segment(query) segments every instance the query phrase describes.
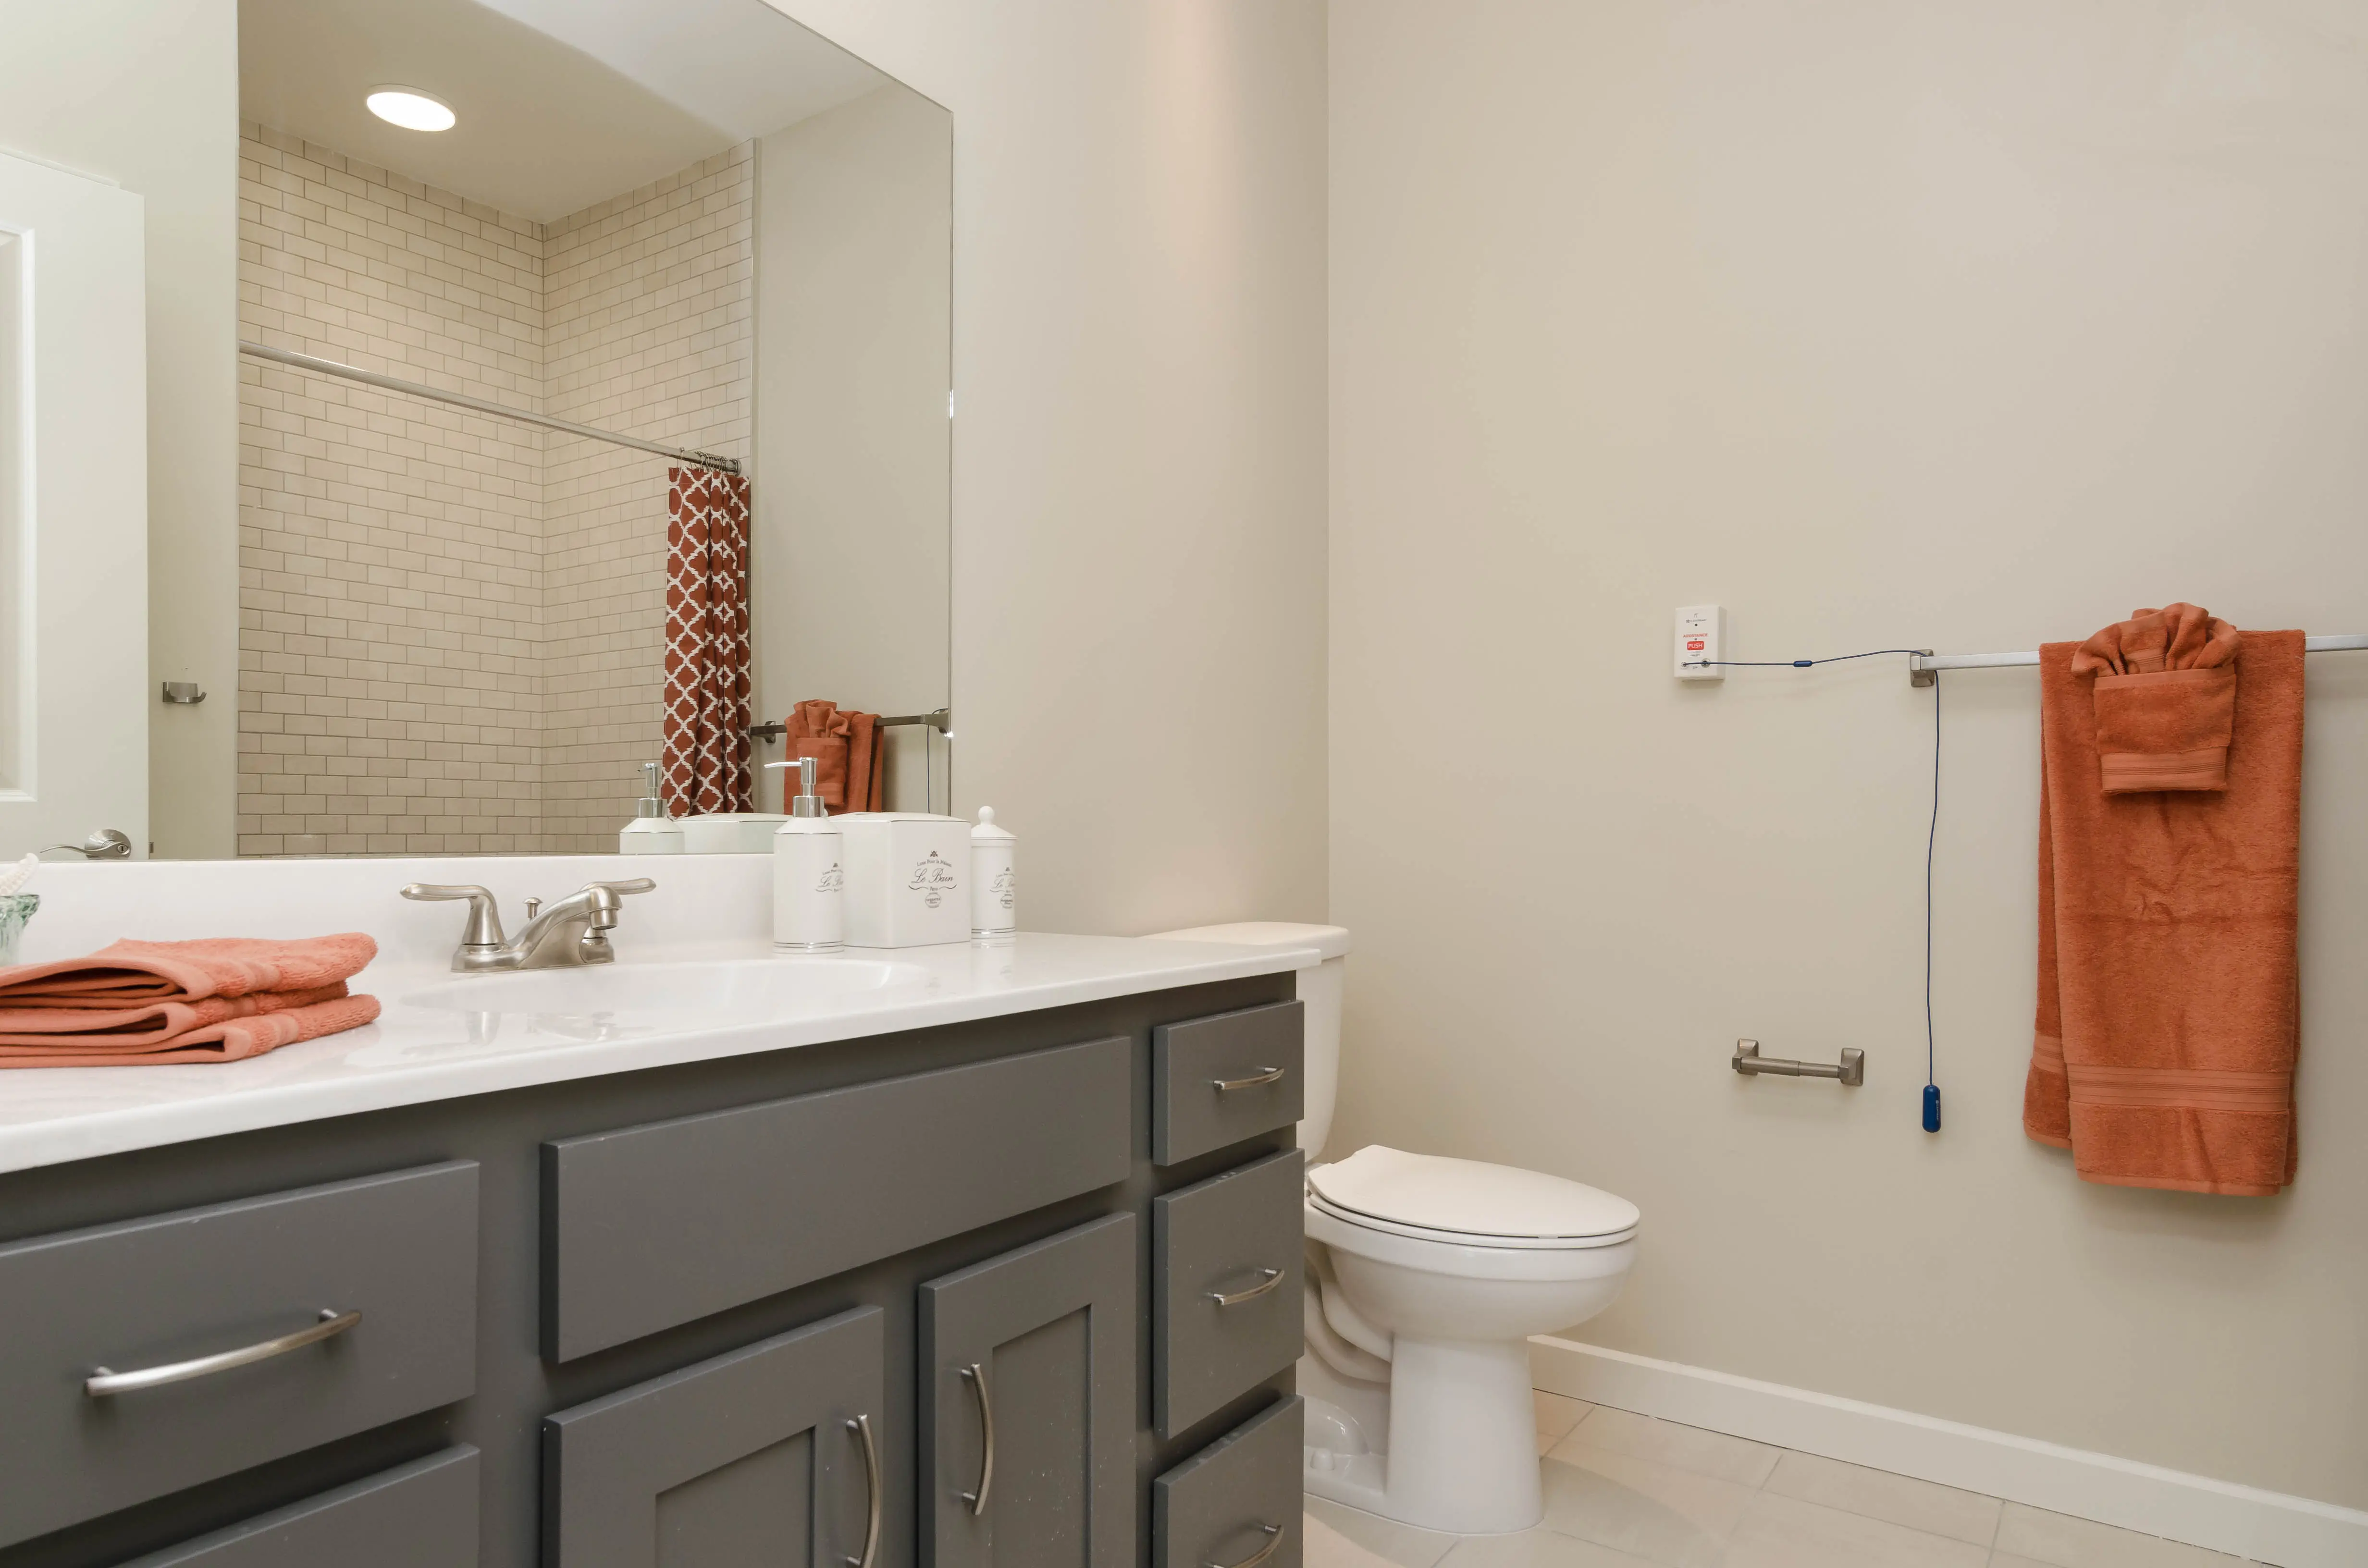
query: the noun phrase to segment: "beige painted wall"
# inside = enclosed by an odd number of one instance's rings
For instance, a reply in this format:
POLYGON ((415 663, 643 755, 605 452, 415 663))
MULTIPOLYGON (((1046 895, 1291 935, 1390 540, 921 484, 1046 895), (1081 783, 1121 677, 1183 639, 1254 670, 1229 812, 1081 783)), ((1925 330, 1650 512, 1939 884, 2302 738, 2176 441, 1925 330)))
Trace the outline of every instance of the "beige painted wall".
POLYGON ((2088 1187, 2018 1129, 2034 949, 2035 686, 2027 670, 1948 676, 1936 992, 1946 1131, 1922 1133, 1921 881, 1932 708, 1891 659, 1681 689, 1668 670, 1672 608, 1724 602, 1738 658, 1780 659, 1898 645, 2023 650, 2183 596, 2249 625, 2368 631, 2368 19, 2348 6, 1855 0, 1577 6, 1551 0, 1341 0, 1331 11, 1332 914, 1355 930, 1338 1150, 1373 1140, 1534 1166, 1605 1186, 1642 1206, 1645 1244, 1626 1298, 1583 1332, 1597 1342, 2350 1505, 2368 1505, 2368 1246, 2362 1246, 2368 1007, 2368 822, 2355 803, 2368 753, 2368 654, 2313 660, 2305 790, 2301 1175, 2289 1197, 2252 1201, 2088 1187), (1743 1034, 1776 1056, 1868 1051, 1867 1087, 1736 1078, 1726 1059, 1743 1034))
MULTIPOLYGON (((948 701, 951 203, 951 122, 943 108, 894 84, 767 135, 759 142, 753 574, 756 711, 778 719, 802 699, 828 699, 846 708, 893 715, 929 711, 948 701)), ((759 788, 760 801, 774 804, 778 789, 759 788)), ((783 759, 777 744, 761 759, 783 759)))
POLYGON ((1030 928, 1134 933, 1222 918, 1318 918, 1325 909, 1324 16, 1315 0, 775 0, 786 10, 952 110, 955 134, 953 687, 956 808, 990 802, 1020 836, 1030 928))
POLYGON ((197 707, 165 707, 151 689, 150 835, 163 857, 228 856, 233 848, 237 667, 236 477, 238 426, 235 354, 237 81, 235 0, 0 0, 0 34, 7 61, 38 62, 38 68, 11 70, 0 101, 0 147, 112 179, 143 197, 148 305, 149 603, 125 607, 126 616, 150 616, 149 658, 153 680, 195 679, 211 694, 197 707))

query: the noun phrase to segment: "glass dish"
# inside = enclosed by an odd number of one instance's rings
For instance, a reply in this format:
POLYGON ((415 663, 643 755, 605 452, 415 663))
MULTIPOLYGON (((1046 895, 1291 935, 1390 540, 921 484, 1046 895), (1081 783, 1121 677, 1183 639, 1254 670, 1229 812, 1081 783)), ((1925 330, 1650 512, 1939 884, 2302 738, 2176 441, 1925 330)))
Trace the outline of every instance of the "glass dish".
POLYGON ((0 966, 17 962, 17 947, 22 932, 40 905, 40 895, 33 893, 0 894, 0 966))

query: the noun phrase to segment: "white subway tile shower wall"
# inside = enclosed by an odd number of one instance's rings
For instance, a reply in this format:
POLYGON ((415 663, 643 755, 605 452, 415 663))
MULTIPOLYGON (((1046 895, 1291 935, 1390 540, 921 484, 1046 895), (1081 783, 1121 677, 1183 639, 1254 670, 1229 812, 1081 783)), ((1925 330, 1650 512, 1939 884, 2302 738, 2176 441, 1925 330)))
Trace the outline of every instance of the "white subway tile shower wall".
MULTIPOLYGON (((606 848, 636 792, 633 763, 656 754, 662 680, 666 460, 275 366, 242 364, 239 853, 247 855, 549 852, 606 848)), ((498 401, 734 456, 745 452, 747 418, 751 152, 744 146, 566 219, 538 225, 250 123, 241 140, 241 332, 245 336, 498 401)))

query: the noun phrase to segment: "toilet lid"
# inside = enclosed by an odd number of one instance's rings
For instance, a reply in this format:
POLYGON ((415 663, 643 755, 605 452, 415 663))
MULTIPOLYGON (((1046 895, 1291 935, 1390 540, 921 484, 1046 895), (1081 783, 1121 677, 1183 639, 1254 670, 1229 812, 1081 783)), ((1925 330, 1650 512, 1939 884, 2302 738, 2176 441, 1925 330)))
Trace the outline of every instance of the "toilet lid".
POLYGON ((1538 1172, 1472 1161, 1411 1153, 1372 1144, 1337 1163, 1313 1167, 1307 1184, 1328 1209, 1428 1231, 1484 1237, 1577 1240, 1611 1236, 1634 1230, 1641 1213, 1631 1202, 1592 1187, 1538 1172))

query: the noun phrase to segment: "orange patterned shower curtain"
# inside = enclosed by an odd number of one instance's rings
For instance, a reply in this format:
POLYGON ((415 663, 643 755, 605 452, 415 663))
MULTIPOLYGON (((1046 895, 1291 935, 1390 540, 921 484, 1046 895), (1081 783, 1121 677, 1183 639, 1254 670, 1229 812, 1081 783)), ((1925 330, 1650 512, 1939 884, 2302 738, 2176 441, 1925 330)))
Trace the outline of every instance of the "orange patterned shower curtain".
POLYGON ((747 590, 750 504, 746 478, 706 469, 677 468, 669 470, 668 573, 663 761, 664 794, 674 815, 753 810, 749 737, 750 642, 747 590))

